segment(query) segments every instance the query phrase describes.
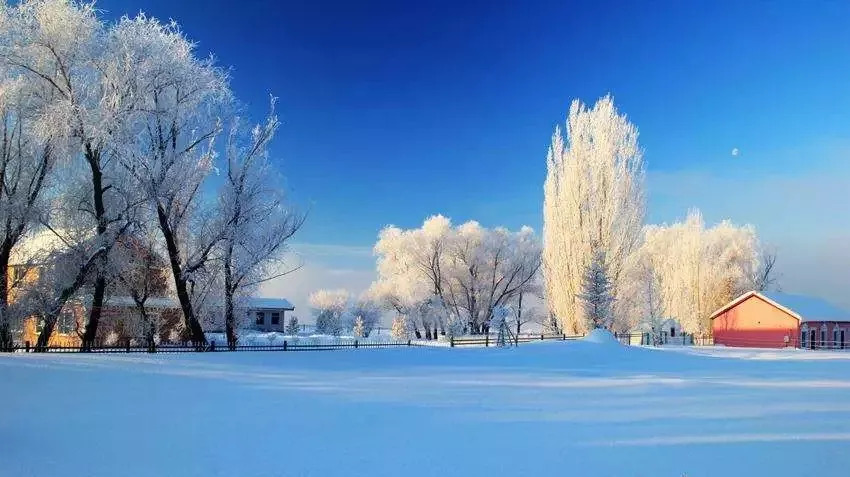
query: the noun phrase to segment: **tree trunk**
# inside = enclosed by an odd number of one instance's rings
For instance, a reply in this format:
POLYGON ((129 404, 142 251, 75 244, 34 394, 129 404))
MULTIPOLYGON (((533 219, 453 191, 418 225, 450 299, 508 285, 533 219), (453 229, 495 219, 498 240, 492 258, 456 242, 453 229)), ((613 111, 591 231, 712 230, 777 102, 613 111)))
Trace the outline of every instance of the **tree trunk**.
POLYGON ((13 351, 14 343, 14 338, 12 335, 11 322, 8 316, 8 276, 10 251, 11 247, 5 247, 6 243, 5 241, 1 250, 0 248, 0 352, 5 351, 13 351))
POLYGON ((227 345, 230 350, 235 350, 237 343, 236 326, 234 313, 233 296, 234 287, 233 286, 233 279, 231 262, 232 256, 232 242, 228 241, 225 253, 224 262, 225 299, 225 322, 227 345))
POLYGON ((144 303, 137 303, 137 306, 142 322, 145 327, 144 331, 147 347, 149 353, 156 353, 156 344, 155 339, 157 331, 155 322, 148 314, 144 303))
POLYGON ((82 338, 81 351, 89 353, 94 345, 100 318, 101 317, 106 287, 106 280, 102 273, 98 272, 98 275, 96 279, 89 318, 82 338))
MULTIPOLYGON (((82 338, 81 351, 90 351, 95 341, 100 318, 102 312, 103 302, 106 286, 106 280, 105 275, 108 264, 108 254, 103 254, 97 262, 96 278, 89 318, 82 338)), ((92 148, 86 143, 85 152, 86 159, 90 166, 92 177, 92 186, 94 210, 97 223, 97 233, 101 245, 103 245, 107 230, 107 222, 104 201, 104 194, 103 175, 100 162, 100 151, 92 148)))
POLYGON ((185 325, 190 334, 193 345, 201 351, 206 345, 207 341, 202 328, 194 312, 187 286, 187 280, 183 275, 183 271, 175 234, 169 225, 167 215, 161 206, 157 206, 157 210, 160 229, 165 240, 172 274, 174 278, 175 288, 184 318, 185 325))

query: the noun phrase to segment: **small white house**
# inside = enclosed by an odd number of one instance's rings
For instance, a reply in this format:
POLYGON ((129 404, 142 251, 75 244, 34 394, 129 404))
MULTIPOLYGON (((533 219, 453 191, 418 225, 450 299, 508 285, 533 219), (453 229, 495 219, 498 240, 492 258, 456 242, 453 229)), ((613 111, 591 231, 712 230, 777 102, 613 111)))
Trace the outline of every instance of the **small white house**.
POLYGON ((283 298, 271 298, 249 297, 244 299, 242 305, 248 315, 248 322, 253 324, 255 330, 267 332, 276 331, 283 332, 286 325, 286 312, 292 312, 295 308, 289 301, 283 298))
MULTIPOLYGON (((674 318, 667 318, 661 320, 658 324, 658 330, 654 330, 659 333, 662 344, 689 344, 684 342, 684 333, 680 322, 674 318)), ((647 335, 653 332, 653 326, 649 323, 645 321, 639 324, 631 330, 631 338, 632 344, 653 344, 647 339, 647 335)))

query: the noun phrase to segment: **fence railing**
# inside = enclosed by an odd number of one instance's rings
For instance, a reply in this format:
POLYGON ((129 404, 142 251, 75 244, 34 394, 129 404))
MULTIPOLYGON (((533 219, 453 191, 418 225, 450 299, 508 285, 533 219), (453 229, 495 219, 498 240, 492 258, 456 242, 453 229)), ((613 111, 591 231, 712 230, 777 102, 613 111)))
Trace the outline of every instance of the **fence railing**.
MULTIPOLYGON (((163 344, 152 346, 132 344, 128 339, 123 345, 107 345, 93 346, 84 350, 79 346, 71 346, 55 345, 44 348, 41 352, 58 353, 74 353, 83 351, 93 353, 174 353, 207 352, 258 351, 278 351, 282 352, 299 351, 324 351, 346 349, 388 348, 409 347, 421 347, 422 345, 413 341, 391 341, 383 342, 369 341, 361 342, 357 339, 352 342, 318 343, 290 342, 286 340, 279 344, 259 345, 255 344, 230 347, 220 345, 213 341, 205 345, 194 345, 190 343, 176 344, 163 344)), ((28 342, 23 345, 17 345, 14 350, 18 352, 33 352, 37 350, 28 342)))
MULTIPOLYGON (((555 340, 564 341, 580 339, 584 335, 550 334, 540 334, 538 335, 524 334, 517 336, 511 336, 505 338, 506 345, 514 346, 521 343, 527 343, 536 341, 555 340)), ((453 338, 448 339, 450 347, 471 346, 481 346, 488 347, 498 345, 498 335, 494 334, 486 334, 476 336, 453 338)))

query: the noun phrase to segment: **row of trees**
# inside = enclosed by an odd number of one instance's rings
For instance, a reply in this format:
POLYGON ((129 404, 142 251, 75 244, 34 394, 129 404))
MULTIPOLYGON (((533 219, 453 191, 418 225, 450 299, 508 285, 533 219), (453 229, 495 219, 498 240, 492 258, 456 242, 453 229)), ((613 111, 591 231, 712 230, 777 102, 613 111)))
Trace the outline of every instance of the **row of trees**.
POLYGON ((398 330, 402 327, 408 330, 417 338, 436 339, 438 334, 485 333, 495 314, 502 308, 512 306, 519 326, 523 321, 522 300, 524 295, 539 294, 538 273, 541 263, 539 241, 530 228, 524 227, 515 233, 503 228, 488 229, 473 221, 454 227, 448 218, 438 215, 426 219, 421 228, 405 230, 391 225, 382 230, 374 249, 377 256, 378 278, 368 293, 394 311, 403 323, 394 325, 398 330))
POLYGON ((643 320, 655 328, 663 316, 677 318, 687 332, 708 331, 710 313, 742 292, 754 289, 762 290, 773 285, 775 255, 765 252, 751 226, 737 226, 727 221, 707 229, 698 210, 691 211, 683 223, 645 227, 645 167, 636 127, 616 109, 611 96, 605 96, 590 109, 577 100, 570 107, 565 136, 557 127, 547 157, 547 175, 544 188, 543 274, 548 307, 559 329, 576 334, 598 326, 628 330, 643 320))
POLYGON ((347 290, 342 289, 338 290, 319 290, 310 295, 309 300, 315 317, 316 333, 338 336, 345 331, 349 331, 356 337, 368 337, 373 330, 379 323, 382 313, 381 305, 365 294, 355 301, 347 290))
POLYGON ((727 221, 707 228, 698 210, 691 211, 682 223, 658 226, 645 224, 645 166, 637 128, 617 109, 609 95, 590 108, 575 100, 570 109, 565 132, 556 127, 547 156, 547 175, 544 187, 544 229, 542 245, 527 226, 516 233, 502 228, 488 229, 473 221, 454 227, 449 219, 438 215, 428 218, 420 228, 404 230, 390 225, 381 231, 376 247, 378 278, 368 293, 397 315, 392 326, 393 335, 432 339, 440 334, 481 333, 497 322, 510 321, 518 334, 523 323, 523 296, 538 296, 545 299, 549 314, 534 317, 549 332, 583 333, 597 327, 628 331, 643 323, 656 330, 665 318, 677 318, 688 333, 708 330, 708 314, 744 291, 772 287, 775 255, 765 252, 751 226, 737 226, 727 221))
POLYGON ((14 5, 0 3, 0 178, 0 284, 17 290, 0 289, 0 346, 9 347, 14 320, 35 314, 44 321, 36 348, 46 347, 58 317, 69 301, 83 293, 91 298, 90 312, 80 331, 84 348, 94 343, 106 296, 119 289, 132 296, 144 317, 145 301, 159 292, 156 275, 166 268, 189 338, 200 346, 206 343, 200 317, 205 306, 223 306, 229 344, 237 342, 237 299, 261 282, 289 270, 281 269, 282 251, 305 217, 286 208, 266 151, 279 125, 273 106, 266 121, 248 130, 239 118, 239 108, 229 88, 227 74, 209 58, 201 58, 175 22, 163 23, 142 14, 110 24, 99 18, 93 4, 53 0, 26 0, 14 5), (49 231, 59 244, 18 264, 9 262, 25 237, 42 229, 49 231), (30 279, 8 280, 9 264, 38 272, 15 273, 30 279), (224 180, 210 180, 219 170, 224 180), (9 303, 10 294, 21 298, 9 303))

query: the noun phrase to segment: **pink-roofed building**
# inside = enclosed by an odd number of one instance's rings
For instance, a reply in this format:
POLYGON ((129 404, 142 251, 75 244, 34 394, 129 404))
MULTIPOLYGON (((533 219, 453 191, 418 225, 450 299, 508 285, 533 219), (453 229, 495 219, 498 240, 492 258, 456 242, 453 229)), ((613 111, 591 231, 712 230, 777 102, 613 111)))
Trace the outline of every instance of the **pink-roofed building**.
POLYGON ((751 291, 742 295, 724 306, 711 315, 712 330, 715 344, 727 346, 776 348, 787 347, 796 347, 816 349, 841 349, 850 348, 850 312, 841 309, 819 298, 805 296, 751 291))

